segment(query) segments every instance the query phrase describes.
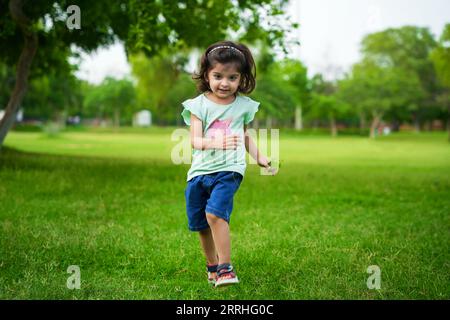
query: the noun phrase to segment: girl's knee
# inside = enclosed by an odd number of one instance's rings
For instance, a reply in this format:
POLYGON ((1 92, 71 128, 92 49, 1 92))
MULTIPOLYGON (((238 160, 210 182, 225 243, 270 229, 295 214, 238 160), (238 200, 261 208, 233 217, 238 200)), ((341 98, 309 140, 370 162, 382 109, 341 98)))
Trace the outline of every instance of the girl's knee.
POLYGON ((223 220, 223 219, 211 213, 206 213, 206 217, 209 224, 215 223, 221 220, 223 220))

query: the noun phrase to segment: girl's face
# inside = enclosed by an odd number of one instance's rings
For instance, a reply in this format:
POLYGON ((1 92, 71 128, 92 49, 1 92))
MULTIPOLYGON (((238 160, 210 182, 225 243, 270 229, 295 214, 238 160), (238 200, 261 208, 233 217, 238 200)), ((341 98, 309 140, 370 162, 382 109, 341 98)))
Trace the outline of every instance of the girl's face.
POLYGON ((226 99, 234 95, 238 89, 241 79, 241 75, 233 64, 226 64, 216 63, 216 65, 208 72, 207 76, 207 80, 212 91, 215 96, 220 99, 226 99))

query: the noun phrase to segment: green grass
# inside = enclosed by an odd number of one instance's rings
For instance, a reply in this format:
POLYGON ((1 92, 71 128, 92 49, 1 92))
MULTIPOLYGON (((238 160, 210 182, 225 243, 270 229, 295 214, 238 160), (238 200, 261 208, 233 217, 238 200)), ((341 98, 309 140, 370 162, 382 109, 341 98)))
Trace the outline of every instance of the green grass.
POLYGON ((364 137, 303 136, 293 133, 280 134, 280 154, 282 165, 279 175, 274 177, 262 176, 254 165, 250 165, 236 198, 231 224, 233 261, 241 281, 240 285, 216 290, 207 284, 202 255, 197 234, 188 231, 185 213, 184 193, 187 165, 173 165, 170 159, 171 148, 177 143, 170 139, 172 129, 156 129, 142 132, 69 132, 50 137, 42 133, 10 132, 0 155, 0 299, 450 299, 450 147, 445 133, 399 133, 372 141, 364 137), (69 290, 66 286, 69 265, 79 265, 81 270, 81 290, 69 290), (381 267, 381 290, 369 290, 366 284, 370 264, 381 267))

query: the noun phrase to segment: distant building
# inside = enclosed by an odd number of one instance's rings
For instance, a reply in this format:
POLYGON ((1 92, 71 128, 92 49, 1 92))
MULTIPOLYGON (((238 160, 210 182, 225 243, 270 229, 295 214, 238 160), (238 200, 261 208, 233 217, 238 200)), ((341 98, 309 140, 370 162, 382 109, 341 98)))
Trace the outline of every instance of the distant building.
POLYGON ((150 111, 148 110, 142 110, 134 114, 133 121, 133 126, 138 127, 142 127, 151 126, 152 124, 152 116, 150 111))
POLYGON ((389 135, 391 132, 391 127, 383 122, 378 126, 378 135, 389 135))
POLYGON ((79 125, 81 123, 81 119, 79 115, 75 115, 77 116, 69 116, 66 121, 66 124, 71 125, 79 125))

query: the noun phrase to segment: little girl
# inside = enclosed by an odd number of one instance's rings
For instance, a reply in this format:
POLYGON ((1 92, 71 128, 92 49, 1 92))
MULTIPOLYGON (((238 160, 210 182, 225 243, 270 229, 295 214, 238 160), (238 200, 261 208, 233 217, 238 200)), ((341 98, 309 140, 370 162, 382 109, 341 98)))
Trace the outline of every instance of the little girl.
POLYGON ((238 278, 231 263, 229 222, 233 206, 233 197, 241 183, 246 169, 245 150, 256 160, 259 166, 270 169, 270 164, 267 158, 259 153, 257 147, 247 133, 247 126, 253 119, 260 103, 240 94, 250 94, 255 89, 255 65, 251 52, 245 45, 227 41, 222 41, 209 46, 201 58, 200 74, 195 74, 193 78, 198 81, 198 88, 201 94, 182 103, 184 108, 182 116, 186 124, 190 126, 193 155, 192 164, 187 176, 187 185, 185 193, 189 230, 199 232, 200 240, 207 262, 208 281, 216 286, 238 283, 238 278))

